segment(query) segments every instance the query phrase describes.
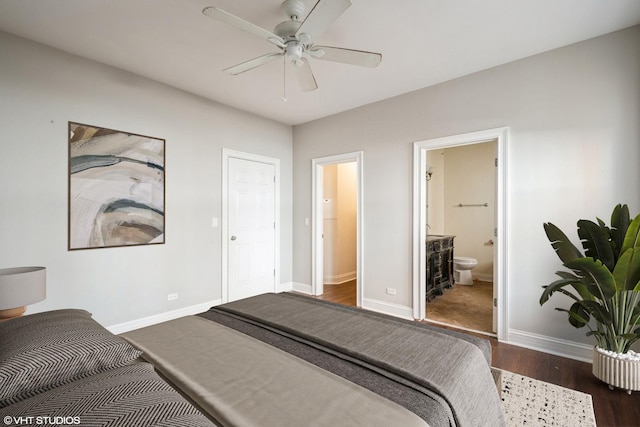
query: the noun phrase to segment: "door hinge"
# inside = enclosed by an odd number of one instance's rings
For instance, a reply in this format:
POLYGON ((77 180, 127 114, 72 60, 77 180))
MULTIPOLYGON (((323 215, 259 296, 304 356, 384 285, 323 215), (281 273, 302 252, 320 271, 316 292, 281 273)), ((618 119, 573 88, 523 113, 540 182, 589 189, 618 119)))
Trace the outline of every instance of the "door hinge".
POLYGON ((497 298, 494 298, 493 301, 493 306, 496 307, 497 307, 497 298))
POLYGON ((493 232, 495 238, 496 236, 497 238, 497 228, 494 228, 494 234, 493 232))
POLYGON ((494 160, 494 163, 495 167, 498 167, 498 160, 497 156, 494 160))

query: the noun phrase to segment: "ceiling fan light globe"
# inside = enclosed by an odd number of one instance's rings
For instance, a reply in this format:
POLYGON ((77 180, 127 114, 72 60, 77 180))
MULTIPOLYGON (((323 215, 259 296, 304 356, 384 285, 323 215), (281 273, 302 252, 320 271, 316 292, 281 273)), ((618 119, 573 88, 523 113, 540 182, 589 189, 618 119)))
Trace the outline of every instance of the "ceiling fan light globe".
POLYGON ((288 58, 293 62, 295 63, 296 61, 300 60, 304 51, 303 46, 300 44, 296 42, 288 42, 285 50, 288 58))

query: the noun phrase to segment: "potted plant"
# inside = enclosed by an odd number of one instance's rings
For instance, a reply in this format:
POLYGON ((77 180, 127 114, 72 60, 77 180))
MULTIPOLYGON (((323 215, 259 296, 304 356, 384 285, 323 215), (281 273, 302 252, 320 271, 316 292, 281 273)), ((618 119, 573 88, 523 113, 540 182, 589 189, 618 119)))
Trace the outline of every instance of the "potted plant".
POLYGON ((573 302, 569 309, 555 308, 567 313, 570 324, 577 328, 588 327, 587 336, 593 336, 597 343, 594 349, 593 374, 611 387, 623 388, 630 394, 632 390, 640 390, 640 354, 632 352, 631 346, 640 339, 640 214, 631 221, 627 205, 619 205, 614 208, 611 216, 610 227, 597 217, 597 223, 584 219, 577 222, 578 233, 584 250, 584 254, 570 242, 567 236, 557 227, 551 223, 543 224, 546 234, 554 250, 568 271, 557 271, 559 279, 545 286, 539 303, 543 306, 556 291, 571 298, 573 302))

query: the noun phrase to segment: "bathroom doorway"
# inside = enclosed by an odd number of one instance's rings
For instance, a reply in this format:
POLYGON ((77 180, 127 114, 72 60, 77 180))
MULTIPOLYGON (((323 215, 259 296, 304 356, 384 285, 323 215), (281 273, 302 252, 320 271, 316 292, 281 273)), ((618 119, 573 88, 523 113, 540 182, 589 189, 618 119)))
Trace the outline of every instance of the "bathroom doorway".
MULTIPOLYGON (((443 288, 442 292, 434 297, 433 292, 429 295, 432 302, 447 295, 453 295, 453 290, 469 291, 463 306, 470 300, 479 299, 472 292, 482 292, 490 307, 483 307, 489 313, 482 328, 475 326, 462 326, 453 321, 442 321, 459 328, 480 331, 494 335, 501 339, 506 337, 506 224, 506 156, 507 128, 500 128, 466 134, 415 142, 414 150, 414 318, 429 320, 429 304, 427 300, 427 268, 433 260, 433 243, 427 251, 427 238, 433 239, 435 234, 445 237, 453 235, 453 257, 463 257, 475 259, 477 263, 470 272, 474 280, 471 286, 456 284, 443 288), (475 164, 480 162, 480 157, 486 157, 489 164, 483 167, 484 172, 480 172, 475 164), (478 181, 489 181, 484 190, 478 190, 478 181), (479 223, 480 217, 484 217, 482 224, 479 223), (486 326, 490 319, 491 328, 486 326), (464 165, 464 158, 468 164, 464 165)), ((442 244, 443 249, 447 247, 445 238, 442 244)))
POLYGON ((431 322, 487 334, 495 334, 495 323, 493 319, 493 307, 494 289, 493 282, 494 248, 497 140, 490 140, 473 144, 428 150, 424 151, 427 168, 427 236, 428 246, 426 319, 431 322))

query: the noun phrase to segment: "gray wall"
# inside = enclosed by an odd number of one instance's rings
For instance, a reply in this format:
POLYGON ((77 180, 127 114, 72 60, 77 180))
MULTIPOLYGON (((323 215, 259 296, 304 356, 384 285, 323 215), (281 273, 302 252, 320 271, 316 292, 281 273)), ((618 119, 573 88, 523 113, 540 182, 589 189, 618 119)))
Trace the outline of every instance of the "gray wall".
POLYGON ((98 321, 109 326, 221 299, 221 228, 212 228, 212 217, 221 218, 221 163, 223 147, 281 159, 281 282, 291 282, 292 131, 291 127, 200 98, 137 76, 0 32, 0 221, 0 268, 33 265, 47 266, 47 300, 28 307, 28 312, 69 307, 82 308, 92 312, 98 321), (166 244, 151 246, 67 251, 67 173, 68 162, 67 121, 97 125, 166 139, 166 244), (167 302, 167 293, 179 293, 178 300, 167 302))
POLYGON ((578 218, 608 218, 614 205, 619 202, 628 203, 632 212, 640 212, 640 167, 640 48, 640 26, 538 55, 333 116, 294 127, 294 147, 293 278, 294 282, 309 284, 311 280, 311 228, 304 225, 304 218, 311 217, 311 158, 362 150, 364 154, 364 298, 384 304, 412 307, 412 148, 415 141, 505 126, 509 127, 507 192, 508 196, 508 303, 510 336, 529 338, 549 337, 570 342, 592 343, 582 332, 569 326, 564 315, 553 310, 559 300, 540 308, 538 301, 543 285, 553 280, 560 265, 546 238, 541 224, 550 220, 575 237, 575 224, 578 218), (385 287, 397 287, 397 296, 386 295, 385 287))

